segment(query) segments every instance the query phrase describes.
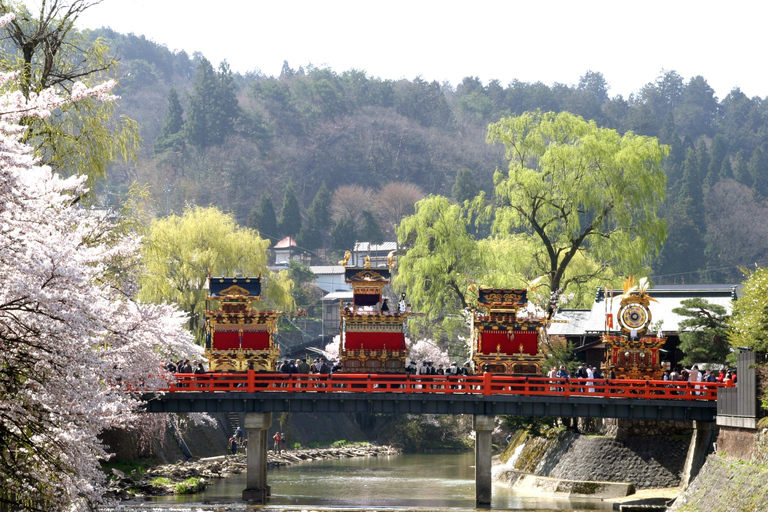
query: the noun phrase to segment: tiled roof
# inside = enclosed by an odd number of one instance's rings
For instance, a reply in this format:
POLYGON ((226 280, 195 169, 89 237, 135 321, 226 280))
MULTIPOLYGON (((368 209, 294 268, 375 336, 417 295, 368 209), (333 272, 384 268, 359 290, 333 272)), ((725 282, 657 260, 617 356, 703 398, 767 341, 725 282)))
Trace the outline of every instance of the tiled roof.
POLYGON ((353 298, 353 291, 347 292, 333 292, 326 294, 328 295, 323 296, 322 301, 327 302, 327 301, 344 300, 351 301, 353 298))
POLYGON ((297 244, 293 238, 289 237, 285 237, 285 238, 279 241, 274 247, 274 249, 283 249, 285 248, 297 246, 297 244))
POLYGON ((335 274, 344 275, 345 267, 340 265, 330 265, 328 266, 310 266, 310 270, 316 275, 320 275, 335 274))
MULTIPOLYGON (((740 286, 727 284, 728 285, 684 285, 662 286, 648 290, 648 294, 658 302, 650 302, 651 321, 652 325, 661 320, 663 321, 661 328, 665 333, 678 332, 678 324, 686 318, 671 312, 675 308, 680 307, 683 300, 694 298, 702 298, 713 304, 722 305, 729 314, 732 310, 732 294, 735 288, 737 294, 740 286)), ((613 301, 610 299, 594 302, 588 319, 584 324, 584 333, 604 332, 606 313, 611 312, 614 316, 614 331, 619 332, 618 324, 615 320, 620 306, 620 300, 621 290, 615 290, 613 301)))
POLYGON ((564 309, 557 312, 554 317, 554 320, 559 321, 551 324, 547 331, 551 335, 580 335, 584 333, 584 326, 588 321, 591 313, 591 309, 564 309))
POLYGON ((389 242, 385 242, 381 244, 372 244, 369 242, 357 242, 354 248, 354 252, 389 252, 398 248, 398 245, 396 241, 389 242))

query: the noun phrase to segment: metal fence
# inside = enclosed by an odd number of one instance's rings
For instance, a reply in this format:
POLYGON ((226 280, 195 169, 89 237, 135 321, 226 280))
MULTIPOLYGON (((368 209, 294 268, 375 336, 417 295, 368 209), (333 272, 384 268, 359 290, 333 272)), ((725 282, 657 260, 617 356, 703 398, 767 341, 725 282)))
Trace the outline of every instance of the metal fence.
POLYGON ((741 426, 749 428, 756 428, 756 420, 759 416, 760 411, 757 381, 757 373, 754 365, 766 362, 766 355, 749 351, 743 351, 738 355, 737 366, 737 386, 733 388, 722 388, 718 391, 717 408, 718 424, 730 426, 741 426))

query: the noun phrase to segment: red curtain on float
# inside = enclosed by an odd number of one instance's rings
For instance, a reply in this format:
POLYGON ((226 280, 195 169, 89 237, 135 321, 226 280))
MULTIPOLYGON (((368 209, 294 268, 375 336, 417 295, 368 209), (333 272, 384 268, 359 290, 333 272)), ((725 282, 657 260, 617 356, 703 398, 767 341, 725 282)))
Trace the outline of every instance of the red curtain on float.
MULTIPOLYGON (((240 337, 240 333, 236 331, 216 331, 213 336, 213 350, 231 350, 241 348, 240 337)), ((246 332, 242 332, 242 348, 253 350, 265 350, 269 349, 269 333, 265 331, 259 332, 246 332)))
POLYGON ((345 350, 383 350, 386 344, 386 350, 405 350, 405 340, 402 333, 350 332, 345 333, 345 350))
POLYGON ((538 352, 538 335, 536 331, 518 331, 514 333, 514 339, 511 340, 507 330, 483 330, 481 345, 479 352, 483 354, 497 353, 497 346, 499 346, 498 352, 509 355, 520 353, 520 344, 523 343, 523 353, 529 355, 536 355, 538 352))

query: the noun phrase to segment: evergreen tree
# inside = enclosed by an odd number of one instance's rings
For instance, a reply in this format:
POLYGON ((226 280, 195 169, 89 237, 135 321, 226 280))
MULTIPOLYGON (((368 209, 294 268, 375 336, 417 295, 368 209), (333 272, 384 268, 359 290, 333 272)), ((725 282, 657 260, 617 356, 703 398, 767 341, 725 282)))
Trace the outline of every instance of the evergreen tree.
POLYGON ((479 194, 479 189, 475 183, 472 171, 468 168, 462 167, 457 172, 456 179, 452 189, 452 196, 455 201, 460 204, 467 200, 471 200, 479 194))
POLYGON ((719 133, 714 136, 709 153, 709 157, 710 155, 708 173, 711 173, 715 175, 720 175, 722 169, 723 161, 727 159, 727 150, 728 152, 727 144, 723 136, 719 133))
POLYGON ((699 224, 694 214, 693 202, 690 197, 681 193, 672 205, 666 210, 666 216, 668 223, 668 236, 656 264, 654 273, 662 276, 660 280, 669 283, 685 283, 696 282, 700 281, 700 275, 694 272, 701 269, 704 264, 704 242, 699 224))
POLYGON ((271 194, 266 191, 261 197, 258 207, 253 209, 248 216, 247 223, 248 227, 258 230, 263 238, 271 239, 273 242, 277 240, 278 232, 275 211, 271 194))
POLYGON ((289 236, 295 239, 300 232, 302 222, 299 204, 295 194, 293 182, 291 180, 285 189, 282 207, 280 217, 278 223, 278 230, 281 236, 289 236))
POLYGON ((702 177, 706 175, 708 171, 710 163, 710 156, 704 138, 701 138, 698 143, 696 149, 696 157, 699 171, 699 175, 702 177))
POLYGON ((361 227, 359 232, 359 236, 361 240, 369 242, 373 244, 379 244, 383 243, 384 239, 382 230, 378 222, 372 213, 368 210, 364 210, 361 215, 361 227))
POLYGON ((313 250, 323 246, 327 230, 324 228, 330 224, 331 214, 331 206, 332 196, 323 182, 307 211, 306 221, 302 226, 300 231, 298 240, 299 244, 308 249, 313 250))
POLYGON ((699 219, 703 224, 704 214, 704 206, 702 184, 702 178, 700 168, 700 161, 696 153, 693 149, 689 149, 686 154, 686 158, 683 164, 683 175, 681 179, 681 184, 679 192, 680 196, 691 198, 691 213, 694 219, 699 219))
POLYGON ((754 151, 747 165, 747 169, 753 183, 754 188, 757 193, 764 198, 768 197, 768 162, 761 148, 757 147, 754 151))
POLYGON ((753 185, 753 181, 748 169, 747 160, 743 151, 740 150, 737 154, 733 171, 734 179, 744 185, 751 188, 753 185))
POLYGON ((175 148, 183 146, 182 130, 184 126, 183 111, 176 89, 172 87, 169 92, 168 97, 168 110, 164 124, 158 137, 155 143, 155 152, 159 153, 170 148, 175 148))
POLYGON ((226 60, 221 62, 218 73, 216 77, 215 89, 215 93, 212 99, 212 106, 210 124, 210 135, 212 144, 217 145, 221 144, 226 136, 234 132, 235 124, 240 115, 240 108, 237 99, 234 78, 228 63, 227 64, 226 60))
POLYGON ((355 221, 350 215, 344 215, 338 220, 331 233, 331 248, 336 251, 343 251, 352 249, 357 239, 355 221))
POLYGON ((194 87, 194 92, 190 99, 190 104, 186 127, 187 140, 196 147, 203 148, 213 145, 211 129, 212 112, 211 105, 216 92, 216 73, 208 59, 202 58, 197 68, 194 87))
POLYGON ((730 158, 726 156, 723 160, 721 164, 719 175, 720 179, 734 179, 733 171, 731 165, 730 158))
POLYGON ((706 299, 698 298, 693 298, 681 301, 681 306, 673 309, 673 313, 687 318, 679 323, 680 339, 680 349, 686 354, 681 363, 688 365, 698 363, 713 363, 724 364, 731 351, 730 346, 726 341, 728 316, 725 308, 720 305, 709 303, 706 299))

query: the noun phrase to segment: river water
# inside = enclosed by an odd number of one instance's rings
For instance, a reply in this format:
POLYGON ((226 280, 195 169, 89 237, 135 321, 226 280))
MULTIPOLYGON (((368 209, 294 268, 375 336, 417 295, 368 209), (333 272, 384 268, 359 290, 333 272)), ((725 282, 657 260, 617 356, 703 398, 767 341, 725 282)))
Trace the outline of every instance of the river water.
MULTIPOLYGON (((268 504, 260 510, 297 510, 380 509, 403 511, 419 509, 465 511, 475 511, 474 478, 474 453, 455 454, 411 454, 319 461, 295 464, 269 470, 267 478, 273 492, 268 504)), ((140 504, 127 504, 120 508, 126 510, 136 509, 169 511, 240 510, 248 508, 241 501, 241 493, 245 486, 245 474, 215 481, 205 492, 193 495, 159 497, 140 504)), ((535 510, 539 511, 612 510, 611 503, 542 498, 517 495, 505 486, 494 484, 491 509, 496 510, 535 510)))

